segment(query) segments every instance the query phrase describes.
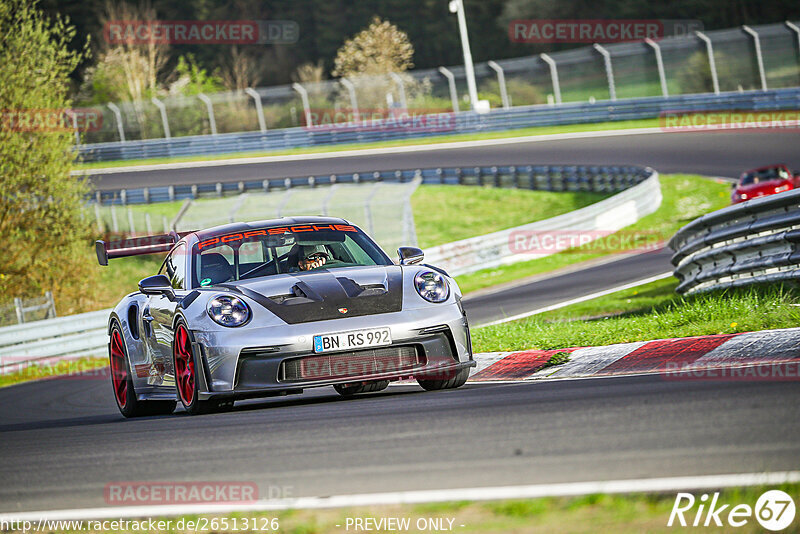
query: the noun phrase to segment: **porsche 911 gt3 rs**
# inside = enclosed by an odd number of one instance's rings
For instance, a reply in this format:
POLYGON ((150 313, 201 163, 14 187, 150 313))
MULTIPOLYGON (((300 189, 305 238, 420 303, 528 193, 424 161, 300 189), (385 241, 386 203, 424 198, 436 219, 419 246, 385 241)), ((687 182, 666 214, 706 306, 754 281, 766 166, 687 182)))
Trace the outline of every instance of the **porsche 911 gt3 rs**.
POLYGON ((293 394, 313 387, 332 386, 343 396, 382 390, 392 381, 413 377, 426 390, 454 388, 465 384, 473 361, 468 324, 457 283, 441 269, 422 264, 422 250, 401 246, 397 265, 362 230, 342 219, 325 217, 297 217, 246 223, 235 223, 195 232, 137 238, 108 243, 98 240, 96 248, 99 263, 107 266, 109 258, 168 252, 158 273, 139 282, 139 291, 129 294, 113 309, 108 323, 110 364, 114 397, 124 417, 172 413, 179 401, 190 415, 231 407, 237 399, 293 394))

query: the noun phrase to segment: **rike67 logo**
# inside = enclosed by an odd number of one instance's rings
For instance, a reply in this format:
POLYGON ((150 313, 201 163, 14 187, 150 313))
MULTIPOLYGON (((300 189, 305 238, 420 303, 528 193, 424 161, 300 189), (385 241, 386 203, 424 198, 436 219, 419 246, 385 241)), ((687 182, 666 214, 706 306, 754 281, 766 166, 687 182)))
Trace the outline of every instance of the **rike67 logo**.
POLYGON ((758 498, 754 508, 746 504, 738 504, 724 503, 720 501, 718 492, 710 496, 704 493, 698 500, 691 493, 678 493, 666 526, 699 527, 742 527, 748 524, 754 518, 762 528, 773 532, 781 531, 793 524, 796 512, 795 503, 792 497, 784 491, 778 490, 768 490, 758 498))

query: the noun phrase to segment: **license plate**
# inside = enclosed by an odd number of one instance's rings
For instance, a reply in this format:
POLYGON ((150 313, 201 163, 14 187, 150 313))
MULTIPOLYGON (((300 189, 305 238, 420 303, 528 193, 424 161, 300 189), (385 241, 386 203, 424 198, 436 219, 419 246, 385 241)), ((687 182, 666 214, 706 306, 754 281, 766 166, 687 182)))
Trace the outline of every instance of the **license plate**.
POLYGON ((380 328, 376 328, 359 330, 341 333, 321 335, 314 336, 314 352, 318 353, 349 350, 361 348, 390 345, 392 343, 390 330, 387 326, 380 328))

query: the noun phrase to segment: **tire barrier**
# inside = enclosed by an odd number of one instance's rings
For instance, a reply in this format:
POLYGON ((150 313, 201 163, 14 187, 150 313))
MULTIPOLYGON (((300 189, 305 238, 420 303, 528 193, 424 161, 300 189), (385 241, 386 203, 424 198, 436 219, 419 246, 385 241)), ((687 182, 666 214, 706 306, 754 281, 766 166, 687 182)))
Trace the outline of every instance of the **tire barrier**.
POLYGON ((800 190, 792 190, 783 193, 762 197, 727 207, 699 218, 679 230, 668 244, 675 253, 672 258, 675 276, 681 281, 676 291, 682 295, 725 288, 746 286, 751 284, 800 280, 800 190))

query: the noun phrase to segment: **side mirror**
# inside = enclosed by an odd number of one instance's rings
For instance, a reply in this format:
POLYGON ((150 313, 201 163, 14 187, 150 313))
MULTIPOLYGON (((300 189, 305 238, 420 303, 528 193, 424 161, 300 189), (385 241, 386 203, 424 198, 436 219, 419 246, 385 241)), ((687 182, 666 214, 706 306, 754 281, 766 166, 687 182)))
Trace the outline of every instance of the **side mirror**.
POLYGON ((400 260, 400 265, 411 265, 419 263, 424 259, 424 254, 422 250, 418 248, 414 247, 400 247, 397 252, 400 260))
POLYGON ((138 284, 139 289, 143 294, 150 295, 164 295, 171 299, 174 297, 174 291, 167 276, 160 274, 142 279, 138 284))

